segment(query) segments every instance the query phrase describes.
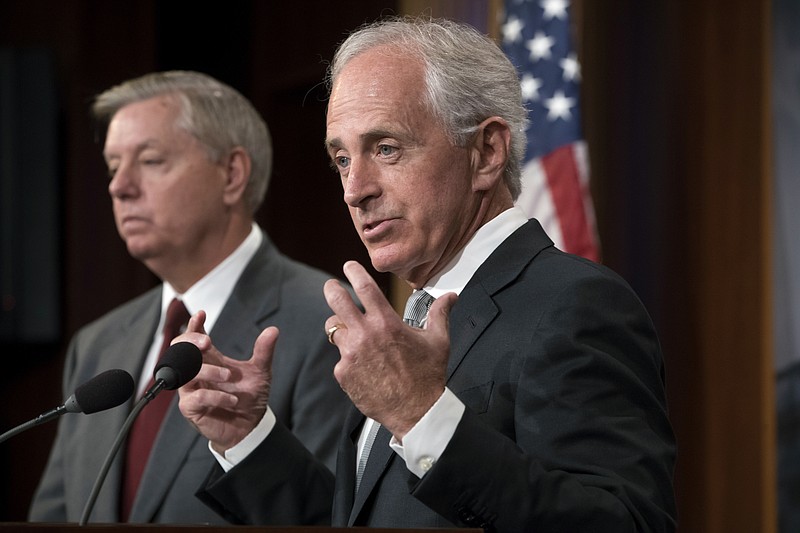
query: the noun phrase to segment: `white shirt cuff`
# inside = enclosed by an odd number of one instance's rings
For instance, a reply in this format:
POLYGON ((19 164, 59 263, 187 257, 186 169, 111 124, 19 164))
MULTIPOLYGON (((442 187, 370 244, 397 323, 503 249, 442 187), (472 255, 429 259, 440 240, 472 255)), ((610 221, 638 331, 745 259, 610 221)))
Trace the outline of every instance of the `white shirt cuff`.
POLYGON ((435 464, 452 438, 465 410, 465 406, 451 390, 446 387, 443 394, 429 410, 403 438, 402 443, 393 437, 390 441, 390 446, 406 463, 408 470, 420 478, 435 464))
POLYGON ((208 445, 209 449, 225 472, 227 472, 242 461, 259 445, 266 439, 276 424, 276 417, 268 405, 264 415, 257 426, 246 436, 238 443, 221 454, 214 450, 209 440, 208 445))

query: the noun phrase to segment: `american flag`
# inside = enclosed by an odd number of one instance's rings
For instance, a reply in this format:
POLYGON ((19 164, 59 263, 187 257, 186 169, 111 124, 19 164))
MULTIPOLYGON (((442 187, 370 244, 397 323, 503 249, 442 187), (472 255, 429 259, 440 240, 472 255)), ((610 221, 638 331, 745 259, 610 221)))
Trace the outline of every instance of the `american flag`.
POLYGON ((589 170, 587 148, 582 138, 579 99, 580 65, 571 44, 569 18, 569 0, 506 0, 501 29, 502 47, 519 72, 523 99, 529 111, 528 144, 523 168, 522 191, 517 203, 529 216, 537 218, 558 248, 597 261, 601 256, 589 186, 589 170))

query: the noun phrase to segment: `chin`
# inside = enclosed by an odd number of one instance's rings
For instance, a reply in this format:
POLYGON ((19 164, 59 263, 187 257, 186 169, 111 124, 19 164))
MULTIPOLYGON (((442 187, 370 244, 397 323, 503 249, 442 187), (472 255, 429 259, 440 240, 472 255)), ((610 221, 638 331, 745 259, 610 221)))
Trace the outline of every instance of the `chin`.
POLYGON ((406 257, 385 248, 381 248, 376 250, 369 250, 369 253, 372 265, 377 272, 390 272, 402 278, 402 274, 408 271, 408 263, 406 257))
POLYGON ((138 242, 135 240, 130 239, 126 241, 126 246, 129 254, 136 260, 143 261, 151 258, 156 254, 152 246, 146 243, 138 242))

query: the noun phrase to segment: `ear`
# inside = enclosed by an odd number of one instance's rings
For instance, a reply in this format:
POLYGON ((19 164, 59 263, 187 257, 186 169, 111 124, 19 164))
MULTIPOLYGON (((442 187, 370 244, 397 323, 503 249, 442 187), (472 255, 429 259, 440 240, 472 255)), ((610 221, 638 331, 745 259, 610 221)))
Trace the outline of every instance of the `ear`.
POLYGON ((491 190, 502 180, 507 161, 509 156, 511 135, 508 123, 500 117, 491 117, 484 120, 479 126, 472 145, 474 171, 472 188, 474 192, 491 190))
POLYGON ((250 179, 251 165, 251 159, 243 147, 234 147, 227 156, 227 160, 224 163, 224 168, 226 179, 223 196, 224 200, 227 205, 233 205, 240 201, 243 197, 245 189, 250 179))

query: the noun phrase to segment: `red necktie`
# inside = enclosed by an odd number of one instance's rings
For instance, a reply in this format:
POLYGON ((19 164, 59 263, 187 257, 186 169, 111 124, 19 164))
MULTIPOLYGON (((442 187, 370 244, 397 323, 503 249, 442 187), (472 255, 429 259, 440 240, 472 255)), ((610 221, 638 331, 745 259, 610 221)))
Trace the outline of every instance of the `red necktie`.
MULTIPOLYGON (((121 521, 127 522, 136 495, 141 477, 147 463, 153 443, 176 391, 172 390, 163 390, 144 407, 132 425, 127 442, 125 468, 123 475, 121 498, 121 521)), ((163 330, 163 340, 159 355, 159 360, 170 345, 171 340, 180 334, 182 329, 188 322, 190 316, 183 303, 176 298, 172 300, 167 310, 167 314, 163 330)), ((154 384, 152 376, 148 388, 154 384)))

